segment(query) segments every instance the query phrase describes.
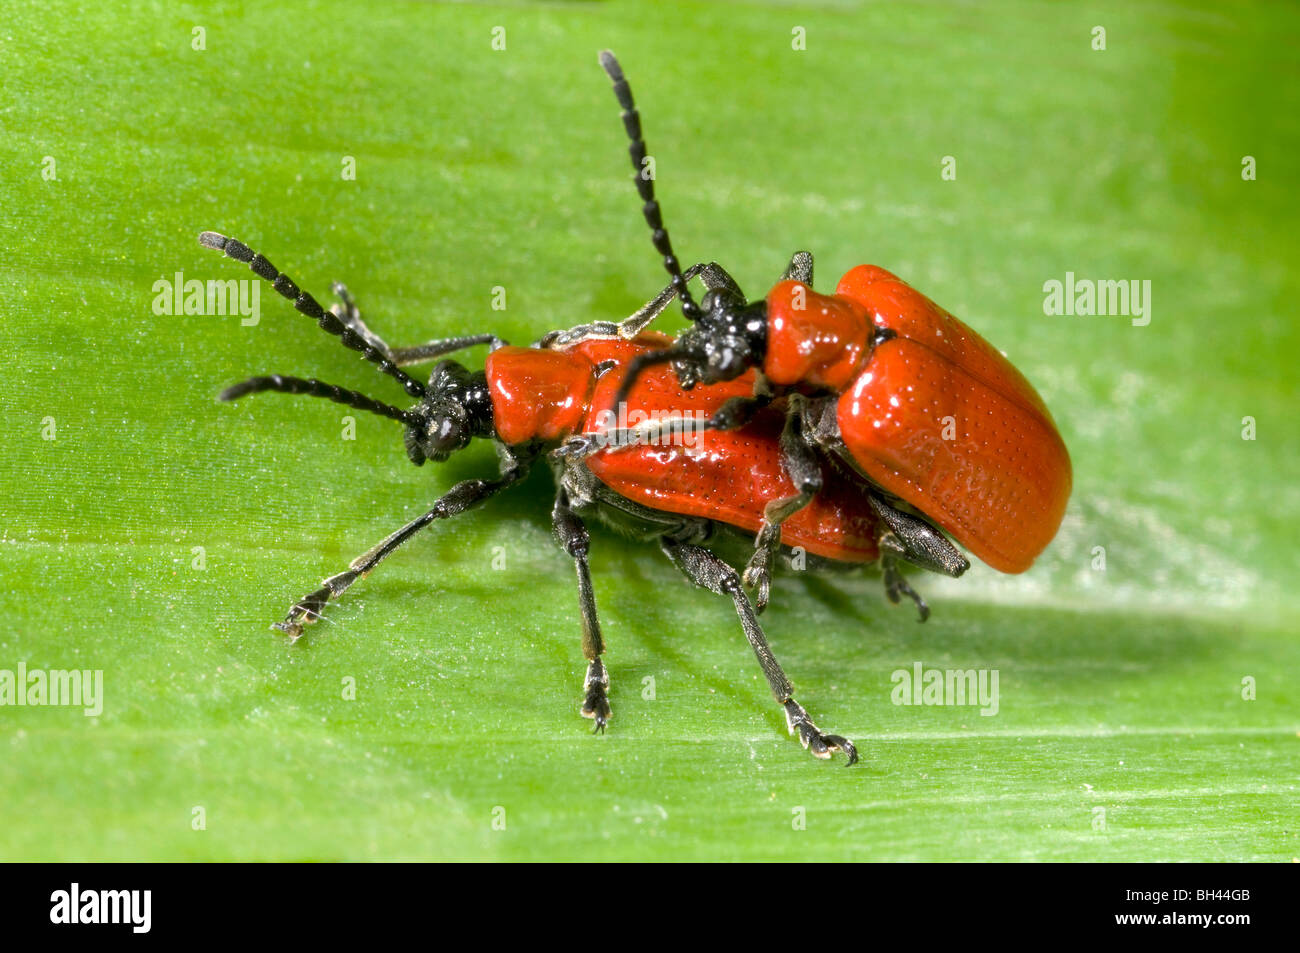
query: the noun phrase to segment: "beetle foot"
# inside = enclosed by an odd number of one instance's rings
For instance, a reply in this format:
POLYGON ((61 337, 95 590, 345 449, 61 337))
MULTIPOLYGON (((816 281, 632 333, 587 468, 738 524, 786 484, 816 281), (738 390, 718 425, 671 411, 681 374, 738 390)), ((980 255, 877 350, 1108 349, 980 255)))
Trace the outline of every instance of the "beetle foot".
POLYGON ((763 549, 758 549, 750 559, 743 573, 742 579, 745 587, 755 591, 754 606, 757 613, 762 614, 770 598, 771 570, 772 559, 770 551, 763 549))
POLYGON ((924 622, 928 619, 930 612, 929 606, 917 591, 913 589, 892 560, 887 560, 884 565, 884 581, 887 597, 892 604, 899 605, 901 595, 907 595, 915 604, 918 610, 919 622, 924 622))
POLYGON ((295 641, 302 636, 304 624, 313 624, 323 617, 323 610, 329 600, 339 595, 362 575, 358 571, 349 570, 326 579, 321 588, 299 600, 291 609, 283 621, 273 624, 272 628, 288 635, 291 641, 295 641))
POLYGON ((577 461, 581 461, 601 449, 606 445, 604 433, 585 433, 579 435, 571 436, 558 447, 550 452, 551 458, 557 460, 571 459, 577 461))
POLYGON ((590 662, 584 683, 585 699, 580 713, 585 717, 593 719, 595 723, 593 733, 603 733, 611 715, 611 709, 608 700, 609 676, 599 658, 590 662))
POLYGON ((849 740, 841 736, 821 733, 801 705, 791 698, 784 703, 786 714, 788 729, 791 734, 798 733, 800 743, 816 757, 820 759, 829 759, 834 751, 843 751, 847 757, 846 767, 855 764, 858 760, 856 748, 849 740))
POLYGON ((369 329, 362 319, 360 311, 343 282, 334 281, 331 286, 332 291, 339 301, 328 310, 346 324, 371 347, 378 351, 386 358, 395 363, 393 352, 381 337, 369 329))

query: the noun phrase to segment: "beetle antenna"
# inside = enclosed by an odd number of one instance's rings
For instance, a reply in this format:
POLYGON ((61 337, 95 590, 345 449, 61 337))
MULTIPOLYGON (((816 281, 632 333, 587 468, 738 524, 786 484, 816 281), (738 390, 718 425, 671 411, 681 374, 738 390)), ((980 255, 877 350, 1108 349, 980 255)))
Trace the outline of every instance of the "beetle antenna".
POLYGON ((410 425, 417 425, 422 422, 415 414, 373 399, 365 395, 317 380, 278 375, 253 377, 228 387, 217 396, 220 401, 232 401, 251 394, 268 391, 325 398, 355 409, 369 412, 410 425))
POLYGON ((600 63, 612 81, 615 95, 622 109, 622 118, 627 135, 630 140, 629 153, 634 170, 634 183, 643 202, 643 215, 652 232, 652 240, 655 248, 663 258, 664 267, 671 277, 673 287, 680 298, 683 315, 692 322, 698 320, 702 313, 689 290, 678 260, 674 254, 669 236, 663 224, 660 207, 655 197, 654 179, 646 174, 644 163, 647 155, 647 147, 642 134, 639 114, 635 105, 630 87, 617 60, 611 51, 605 50, 599 54, 600 63))
POLYGON ((382 352, 374 347, 361 335, 332 312, 327 311, 307 292, 302 290, 286 275, 278 271, 270 261, 238 240, 210 231, 204 231, 199 236, 200 245, 220 251, 235 260, 247 263, 253 272, 272 285, 275 291, 293 303, 296 310, 315 320, 323 330, 339 337, 345 346, 360 352, 383 372, 399 382, 410 397, 419 398, 425 395, 425 387, 401 370, 382 352))

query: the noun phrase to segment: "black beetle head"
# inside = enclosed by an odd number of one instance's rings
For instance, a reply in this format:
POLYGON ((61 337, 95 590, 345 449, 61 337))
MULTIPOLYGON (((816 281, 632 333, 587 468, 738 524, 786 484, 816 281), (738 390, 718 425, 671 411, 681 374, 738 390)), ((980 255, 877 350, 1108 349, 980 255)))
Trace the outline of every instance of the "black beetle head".
POLYGON ((762 300, 750 304, 726 288, 714 288, 707 292, 701 302, 701 315, 695 323, 680 335, 676 347, 683 355, 671 362, 680 383, 688 389, 698 384, 710 384, 735 379, 751 367, 761 365, 765 355, 766 339, 766 302, 762 300))
POLYGON ((406 450, 413 463, 421 465, 428 459, 443 461, 453 453, 467 446, 472 438, 492 436, 493 430, 492 406, 484 372, 471 372, 453 360, 443 360, 436 365, 431 373, 425 395, 410 412, 414 419, 408 425, 404 439, 406 450))

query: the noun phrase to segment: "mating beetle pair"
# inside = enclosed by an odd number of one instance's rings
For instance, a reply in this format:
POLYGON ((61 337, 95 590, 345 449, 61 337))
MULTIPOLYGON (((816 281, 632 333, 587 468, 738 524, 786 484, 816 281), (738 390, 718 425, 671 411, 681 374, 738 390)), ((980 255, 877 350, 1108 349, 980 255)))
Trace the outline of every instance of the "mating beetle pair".
POLYGON ((653 539, 691 582, 729 598, 791 730, 819 758, 841 749, 853 764, 856 748, 846 738, 821 732, 798 702, 757 621, 769 595, 771 568, 782 547, 802 547, 814 566, 879 564, 890 600, 909 595, 925 619, 928 609, 898 571, 900 561, 957 576, 969 566, 939 526, 996 568, 1021 572, 1055 534, 1069 489, 1069 460, 1041 399, 1007 361, 973 332, 887 272, 863 266, 847 274, 833 297, 812 292, 812 256, 800 252, 767 300, 748 304, 726 272, 714 263, 681 270, 663 226, 651 180, 640 174, 645 147, 629 87, 611 53, 600 55, 621 105, 645 216, 672 283, 624 323, 598 322, 548 334, 530 348, 511 347, 491 333, 445 339, 410 348, 391 348, 366 326, 345 288, 334 286, 341 301, 328 310, 243 243, 206 231, 199 242, 247 264, 299 310, 396 380, 416 403, 407 410, 320 381, 275 375, 252 378, 222 391, 223 401, 266 390, 321 397, 403 423, 406 450, 413 463, 445 459, 477 437, 494 440, 501 460, 496 479, 463 481, 444 494, 429 511, 396 531, 295 604, 278 628, 296 638, 338 596, 426 525, 457 515, 517 482, 544 456, 556 475, 553 532, 576 566, 586 668, 582 711, 601 731, 609 718, 609 679, 588 560, 590 540, 582 516, 589 514, 643 538, 653 539), (484 371, 472 372, 450 360, 440 359, 424 385, 402 370, 478 344, 491 347, 484 371), (694 325, 676 340, 645 330, 675 296, 694 325), (757 534, 744 576, 716 552, 739 533, 757 534), (633 429, 610 429, 609 414, 618 408, 650 418, 633 429), (686 284, 698 274, 710 291, 697 305, 686 284), (952 417, 954 440, 939 432, 952 417))
MULTIPOLYGON (((675 294, 692 326, 673 345, 634 359, 615 402, 631 388, 644 367, 670 363, 684 388, 734 379, 748 368, 760 368, 759 388, 750 401, 736 408, 737 417, 782 395, 787 398, 788 423, 798 445, 819 446, 849 464, 892 498, 941 527, 990 566, 1010 574, 1026 570, 1059 529, 1073 479, 1068 453, 1040 396, 1007 359, 971 329, 883 268, 863 264, 847 272, 831 296, 814 293, 812 254, 796 252, 780 281, 763 300, 748 303, 734 280, 715 263, 695 268, 709 289, 700 305, 694 301, 663 224, 652 180, 643 169, 646 150, 630 89, 615 58, 607 51, 600 55, 623 111, 636 183, 653 240, 673 281, 663 295, 622 327, 622 334, 637 334, 675 294)), ((957 576, 968 567, 938 533, 896 553, 924 568, 957 576)), ((747 581, 764 587, 767 573, 759 552, 747 571, 747 581)))

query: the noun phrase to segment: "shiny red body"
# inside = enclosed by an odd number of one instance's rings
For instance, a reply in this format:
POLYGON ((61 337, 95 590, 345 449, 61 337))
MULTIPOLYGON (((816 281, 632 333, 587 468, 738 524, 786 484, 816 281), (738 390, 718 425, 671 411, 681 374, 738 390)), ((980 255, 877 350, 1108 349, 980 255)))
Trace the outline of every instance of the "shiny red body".
POLYGON ((768 295, 768 336, 764 372, 773 383, 807 391, 838 393, 837 418, 843 441, 862 474, 933 521, 983 561, 1002 572, 1026 571, 1058 530, 1071 489, 1072 473, 1068 453, 1040 396, 1004 356, 964 324, 891 273, 863 264, 846 273, 833 295, 821 295, 799 282, 781 281, 768 295), (896 336, 870 347, 874 328, 890 328, 896 336))
MULTIPOLYGON (((599 450, 586 459, 593 475, 622 496, 659 511, 716 520, 752 533, 759 531, 766 503, 795 494, 795 488, 781 465, 779 446, 784 414, 768 409, 737 430, 699 432, 675 443, 662 442, 599 450)), ((623 378, 622 369, 633 355, 671 343, 666 336, 646 333, 631 341, 594 337, 565 350, 502 347, 489 354, 486 370, 498 435, 509 445, 536 440, 559 442, 569 435, 604 431, 610 421, 602 417, 623 378), (617 364, 601 373, 598 365, 610 361, 617 364)), ((867 502, 865 485, 857 474, 826 461, 831 470, 819 495, 782 525, 782 543, 802 547, 811 554, 845 562, 870 562, 877 559, 877 520, 867 502)), ((647 369, 627 397, 628 421, 637 413, 712 416, 728 398, 752 394, 755 376, 752 371, 728 383, 685 391, 667 366, 647 369)))

